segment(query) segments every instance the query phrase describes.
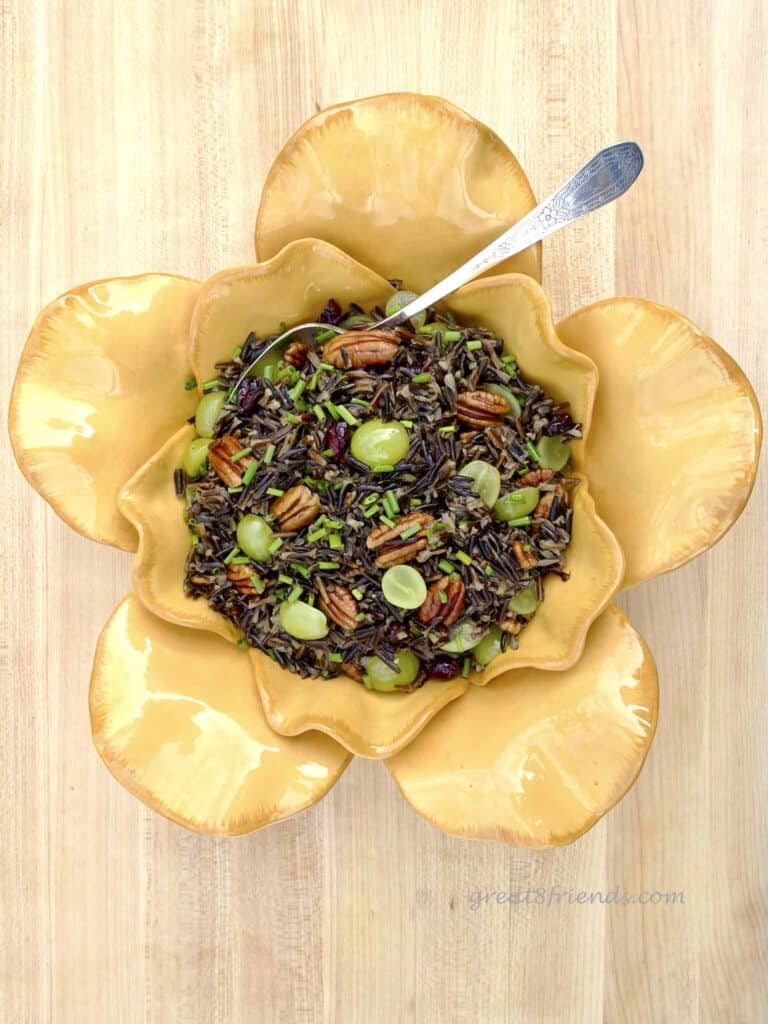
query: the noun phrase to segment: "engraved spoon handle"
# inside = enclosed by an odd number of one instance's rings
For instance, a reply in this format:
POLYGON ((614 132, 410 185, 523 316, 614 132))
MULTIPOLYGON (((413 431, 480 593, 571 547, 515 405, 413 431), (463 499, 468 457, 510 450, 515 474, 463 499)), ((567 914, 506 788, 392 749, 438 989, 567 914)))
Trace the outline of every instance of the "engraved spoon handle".
POLYGON ((375 326, 393 326, 423 311, 488 269, 583 216, 617 199, 633 184, 643 167, 643 154, 635 142, 622 142, 601 150, 557 190, 496 239, 443 279, 396 313, 375 326))

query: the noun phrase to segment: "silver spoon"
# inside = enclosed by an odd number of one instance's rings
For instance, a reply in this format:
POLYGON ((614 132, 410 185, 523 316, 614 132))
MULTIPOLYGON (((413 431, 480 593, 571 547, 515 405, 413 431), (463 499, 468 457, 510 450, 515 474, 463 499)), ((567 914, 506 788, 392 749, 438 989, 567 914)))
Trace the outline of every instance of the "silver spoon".
MULTIPOLYGON (((397 312, 370 326, 374 328, 394 327, 425 310, 490 268, 527 248, 570 223, 620 197, 636 180, 643 167, 643 154, 635 142, 622 142, 601 150, 557 190, 496 239, 443 279, 397 312)), ((329 330, 339 334, 346 333, 346 329, 323 323, 304 323, 291 328, 277 336, 243 372, 237 382, 236 387, 276 349, 283 347, 288 340, 306 331, 329 330)))

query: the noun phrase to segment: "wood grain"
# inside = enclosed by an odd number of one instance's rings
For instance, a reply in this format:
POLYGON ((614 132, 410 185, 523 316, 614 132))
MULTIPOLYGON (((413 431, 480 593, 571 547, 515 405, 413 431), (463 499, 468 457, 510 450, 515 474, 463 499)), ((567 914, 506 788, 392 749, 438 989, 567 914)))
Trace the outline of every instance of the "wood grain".
MULTIPOLYGON (((444 838, 408 810, 382 766, 358 760, 325 801, 304 815, 239 841, 216 841, 190 835, 143 809, 107 775, 90 743, 85 693, 95 637, 128 582, 129 558, 81 539, 61 524, 15 471, 7 442, 2 448, 2 572, 0 764, 7 791, 1 806, 0 1020, 9 1024, 267 1022, 653 1022, 756 1022, 768 1019, 766 864, 768 841, 764 638, 768 588, 765 473, 744 517, 715 550, 684 569, 628 594, 622 601, 659 661, 663 700, 658 737, 637 786, 605 821, 573 846, 545 853, 444 838), (610 889, 616 884, 631 890, 685 891, 685 903, 668 906, 537 905, 468 907, 473 890, 610 889)), ((541 195, 592 151, 615 138, 635 137, 645 149, 648 169, 626 199, 550 240, 545 250, 545 279, 557 316, 611 293, 641 294, 682 309, 725 346, 766 394, 765 325, 768 315, 768 167, 762 151, 768 114, 767 10, 761 0, 606 0, 462 3, 457 0, 239 0, 226 1, 0 0, 0 309, 3 415, 18 353, 37 308, 71 284, 115 273, 168 270, 199 277, 251 258, 252 225, 263 178, 281 143, 315 109, 355 96, 406 88, 446 96, 492 126, 510 143, 541 195)))

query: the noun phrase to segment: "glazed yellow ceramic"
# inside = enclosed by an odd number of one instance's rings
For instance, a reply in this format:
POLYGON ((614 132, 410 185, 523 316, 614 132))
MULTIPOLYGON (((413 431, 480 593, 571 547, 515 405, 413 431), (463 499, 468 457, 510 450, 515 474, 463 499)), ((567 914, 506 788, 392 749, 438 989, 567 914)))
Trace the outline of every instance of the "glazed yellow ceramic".
POLYGON ((185 593, 183 587, 186 559, 190 549, 191 534, 183 518, 186 502, 175 495, 173 471, 180 466, 189 441, 196 436, 193 426, 185 425, 132 477, 119 495, 119 506, 123 514, 134 526, 139 536, 138 550, 133 565, 133 590, 150 611, 173 624, 211 631, 228 640, 236 641, 241 635, 231 622, 213 610, 205 600, 194 600, 185 593))
MULTIPOLYGON (((491 130, 445 100, 403 92, 369 98, 327 109, 306 122, 284 147, 267 177, 257 220, 255 238, 258 259, 273 257, 285 244, 298 238, 317 237, 330 241, 386 278, 401 278, 407 287, 420 292, 441 279, 534 207, 536 202, 524 172, 511 152, 491 130)), ((503 264, 500 270, 515 270, 540 278, 540 246, 534 246, 503 264)))
POLYGON ((548 578, 545 599, 514 652, 507 652, 478 676, 426 685, 411 695, 371 693, 349 679, 302 680, 255 651, 240 651, 236 627, 182 590, 190 537, 172 479, 193 430, 187 423, 200 393, 183 388, 190 369, 204 382, 245 338, 316 317, 329 297, 366 306, 385 303, 394 276, 419 291, 448 272, 535 205, 533 194, 517 161, 492 132, 442 99, 399 94, 343 104, 308 121, 281 152, 268 178, 256 228, 257 252, 266 262, 221 273, 203 284, 158 274, 83 285, 57 300, 39 315, 21 358, 8 421, 21 471, 68 523, 87 536, 136 551, 132 593, 116 610, 99 640, 90 690, 95 744, 118 781, 160 813, 201 833, 240 834, 295 813, 324 796, 352 755, 384 758, 413 808, 446 833, 537 846, 564 844, 584 832, 628 790, 641 766, 654 732, 658 697, 654 663, 639 636, 609 600, 618 587, 673 568, 715 543, 740 514, 754 480, 762 427, 753 390, 731 358, 677 313, 640 300, 613 299, 572 315, 555 331, 539 277, 539 247, 514 257, 504 272, 472 282, 447 302, 460 321, 491 327, 517 357, 523 372, 570 409, 584 427, 584 440, 571 445, 577 477, 568 582, 548 578))
POLYGON ((334 785, 349 761, 350 754, 327 737, 311 732, 294 739, 277 736, 267 725, 245 652, 208 633, 186 630, 163 621, 149 613, 135 597, 129 596, 118 606, 101 635, 96 652, 90 691, 91 719, 95 744, 110 771, 128 790, 159 813, 197 832, 236 836, 290 816, 314 804, 334 785))
POLYGON ((241 345, 251 330, 258 336, 276 332, 281 321, 288 326, 316 320, 331 296, 344 306, 355 300, 366 309, 385 302, 394 290, 387 281, 328 243, 305 238, 291 244, 266 263, 225 271, 213 277, 202 286, 194 310, 191 329, 191 360, 198 380, 203 381, 216 375, 215 362, 229 359, 234 348, 241 345))
POLYGON ((574 314, 557 327, 565 343, 587 354, 599 367, 600 383, 587 450, 587 471, 598 508, 615 533, 626 555, 626 587, 680 566, 717 542, 737 519, 747 502, 756 474, 761 437, 760 413, 753 389, 733 359, 678 312, 643 300, 616 299, 602 302, 574 314))
POLYGON ((569 843, 589 828, 626 793, 640 770, 655 731, 658 697, 657 678, 653 659, 641 638, 614 605, 592 625, 581 661, 571 669, 554 673, 530 669, 513 672, 484 688, 472 687, 463 699, 445 709, 406 749, 386 762, 407 801, 442 832, 466 838, 501 840, 523 846, 540 847, 569 843))
POLYGON ((469 687, 469 681, 460 677, 448 682, 429 682, 411 694, 384 694, 373 692, 344 676, 325 680, 303 679, 275 664, 271 659, 257 651, 252 651, 253 671, 261 693, 265 712, 270 725, 280 734, 295 735, 314 728, 332 737, 353 753, 370 758, 386 757, 401 749, 417 735, 430 719, 449 703, 461 697, 469 687))
POLYGON ((187 339, 190 313, 199 287, 196 282, 173 276, 154 274, 89 283, 73 289, 44 308, 33 327, 21 357, 10 406, 9 428, 16 458, 23 473, 68 525, 87 537, 131 551, 136 549, 136 534, 117 509, 116 496, 127 479, 193 411, 197 397, 183 388, 188 372, 187 339))

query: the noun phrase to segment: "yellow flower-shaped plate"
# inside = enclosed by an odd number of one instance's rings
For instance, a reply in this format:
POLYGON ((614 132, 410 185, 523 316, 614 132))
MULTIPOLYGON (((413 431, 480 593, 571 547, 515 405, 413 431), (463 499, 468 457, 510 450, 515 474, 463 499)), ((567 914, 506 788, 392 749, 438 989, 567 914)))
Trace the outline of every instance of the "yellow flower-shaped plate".
POLYGON ((193 429, 186 424, 200 394, 183 386, 190 374, 203 381, 247 334, 315 318, 329 297, 368 306, 386 301, 395 276, 417 291, 436 281, 536 204, 519 162, 490 130, 442 99, 398 93, 337 106, 306 122, 280 153, 268 177, 256 224, 257 263, 199 282, 157 273, 75 287, 41 312, 22 353, 8 417, 13 447, 24 475, 66 522, 87 537, 135 552, 132 591, 114 612, 98 642, 89 701, 95 742, 108 768, 125 787, 158 812, 198 832, 238 835, 299 812, 325 795, 354 754, 383 759, 413 808, 446 833, 540 847, 569 842, 591 827, 629 788, 642 766, 655 730, 658 696, 655 666, 646 645, 610 599, 618 589, 673 569, 711 547, 738 518, 753 486, 761 437, 760 413, 750 384, 731 358, 680 314, 642 299, 610 299, 554 324, 539 280, 539 246, 462 289, 448 303, 462 322, 490 326, 517 357, 523 373, 573 408, 585 438, 572 446, 578 487, 567 583, 555 579, 518 648, 499 657, 481 674, 390 696, 371 692, 344 677, 325 681, 299 679, 256 651, 242 652, 235 627, 182 589, 189 540, 171 478, 193 429))

